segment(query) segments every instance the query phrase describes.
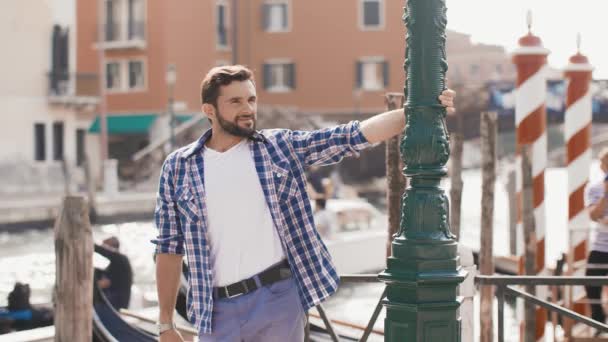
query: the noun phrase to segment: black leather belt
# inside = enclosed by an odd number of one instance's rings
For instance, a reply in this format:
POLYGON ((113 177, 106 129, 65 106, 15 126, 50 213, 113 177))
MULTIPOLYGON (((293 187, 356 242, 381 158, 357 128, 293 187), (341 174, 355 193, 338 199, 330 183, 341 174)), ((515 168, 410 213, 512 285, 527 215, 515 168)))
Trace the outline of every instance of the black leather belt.
POLYGON ((276 282, 290 278, 292 275, 288 262, 285 260, 281 262, 250 278, 222 287, 218 287, 214 288, 214 296, 220 299, 237 297, 251 292, 259 288, 256 278, 258 278, 261 286, 266 286, 276 282))

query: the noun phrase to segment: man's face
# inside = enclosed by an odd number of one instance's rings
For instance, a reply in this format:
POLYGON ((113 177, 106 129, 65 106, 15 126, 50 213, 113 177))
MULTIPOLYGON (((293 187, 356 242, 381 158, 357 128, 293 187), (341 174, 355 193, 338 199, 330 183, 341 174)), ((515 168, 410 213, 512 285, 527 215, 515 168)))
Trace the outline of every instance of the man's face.
POLYGON ((257 100, 255 87, 251 81, 235 81, 227 85, 221 87, 215 110, 215 114, 214 118, 220 128, 227 133, 235 136, 244 137, 249 137, 256 131, 257 107, 257 100))

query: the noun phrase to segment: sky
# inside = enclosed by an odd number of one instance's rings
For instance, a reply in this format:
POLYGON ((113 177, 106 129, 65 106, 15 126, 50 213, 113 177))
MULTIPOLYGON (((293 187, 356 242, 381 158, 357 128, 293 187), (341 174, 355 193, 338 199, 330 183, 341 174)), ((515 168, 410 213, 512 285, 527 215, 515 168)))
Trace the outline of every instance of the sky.
POLYGON ((581 52, 589 58, 591 64, 595 67, 594 74, 594 79, 608 79, 608 42, 606 20, 608 16, 608 0, 450 0, 446 0, 448 20, 448 29, 470 34, 474 42, 505 46, 508 52, 512 52, 517 46, 518 39, 527 33, 526 14, 529 9, 532 13, 532 32, 541 38, 544 46, 550 50, 549 63, 552 67, 562 69, 568 62, 569 57, 576 53, 577 49, 576 41, 577 33, 581 33, 581 52))

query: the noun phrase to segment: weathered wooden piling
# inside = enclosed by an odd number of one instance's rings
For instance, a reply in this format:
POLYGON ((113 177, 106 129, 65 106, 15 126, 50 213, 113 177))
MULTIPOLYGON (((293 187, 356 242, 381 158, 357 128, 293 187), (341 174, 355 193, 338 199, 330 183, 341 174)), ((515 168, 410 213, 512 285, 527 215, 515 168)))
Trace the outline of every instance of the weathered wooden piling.
MULTIPOLYGON (((534 181, 532 175, 532 161, 531 154, 532 150, 530 145, 522 145, 521 149, 522 187, 522 205, 524 241, 524 270, 526 275, 536 275, 537 256, 536 251, 537 247, 536 224, 534 214, 533 191, 534 193, 534 181)), ((538 334, 536 327, 537 319, 537 311, 535 306, 529 301, 525 301, 525 316, 524 342, 533 342, 537 340, 538 334)), ((535 286, 526 286, 526 291, 530 294, 535 294, 535 286)))
POLYGON ((79 196, 67 196, 63 201, 61 210, 54 227, 56 267, 56 279, 54 291, 55 307, 55 342, 92 341, 93 269, 92 257, 93 253, 93 244, 92 231, 89 220, 88 205, 84 198, 79 196))
MULTIPOLYGON (((480 248, 479 260, 480 266, 480 271, 482 275, 491 275, 494 273, 493 250, 493 230, 494 208, 494 193, 496 178, 496 147, 497 125, 497 114, 494 112, 481 112, 481 135, 482 175, 481 221, 480 248)), ((480 342, 489 342, 493 341, 493 325, 492 321, 493 309, 493 294, 494 288, 490 286, 485 286, 480 289, 481 294, 480 303, 480 342)))
MULTIPOLYGON (((460 226, 461 220, 461 209, 463 185, 462 172, 463 147, 464 143, 464 136, 463 132, 464 120, 463 113, 458 113, 456 120, 456 129, 450 135, 451 142, 450 143, 451 148, 450 165, 450 179, 451 183, 450 192, 450 225, 452 233, 456 236, 456 240, 459 241, 461 232, 460 226)), ((457 93, 463 87, 457 86, 457 93)))
MULTIPOLYGON (((401 214, 401 197, 407 185, 407 181, 402 171, 404 167, 400 154, 400 143, 402 139, 402 134, 390 139, 386 142, 386 165, 387 187, 388 227, 387 252, 387 258, 391 253, 391 248, 392 236, 399 231, 401 214)), ((385 95, 385 101, 387 110, 394 110, 398 108, 402 108, 404 104, 404 95, 400 93, 389 93, 385 95)))

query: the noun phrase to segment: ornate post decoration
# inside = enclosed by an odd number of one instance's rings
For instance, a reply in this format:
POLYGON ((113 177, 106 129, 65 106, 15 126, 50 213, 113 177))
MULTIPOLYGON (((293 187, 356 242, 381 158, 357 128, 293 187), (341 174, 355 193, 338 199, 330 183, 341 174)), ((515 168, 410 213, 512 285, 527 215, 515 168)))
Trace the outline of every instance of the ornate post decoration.
POLYGON ((446 165, 450 154, 449 139, 445 121, 446 110, 439 103, 438 97, 445 88, 445 75, 447 68, 445 45, 445 31, 447 20, 445 0, 408 0, 404 20, 407 27, 405 69, 407 76, 405 91, 406 102, 405 107, 407 121, 401 146, 401 154, 405 165, 404 174, 411 179, 402 199, 402 213, 400 227, 392 243, 392 254, 387 261, 387 269, 379 275, 380 280, 387 284, 387 298, 384 303, 387 310, 385 325, 385 341, 447 341, 460 341, 460 321, 458 313, 460 302, 457 296, 457 287, 464 279, 465 274, 459 266, 456 242, 449 226, 449 201, 440 185, 441 178, 447 175, 446 165))

